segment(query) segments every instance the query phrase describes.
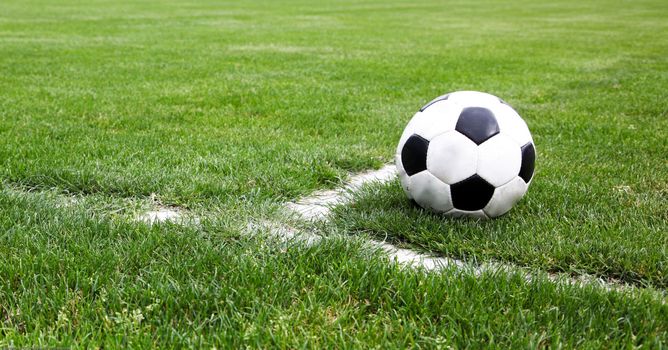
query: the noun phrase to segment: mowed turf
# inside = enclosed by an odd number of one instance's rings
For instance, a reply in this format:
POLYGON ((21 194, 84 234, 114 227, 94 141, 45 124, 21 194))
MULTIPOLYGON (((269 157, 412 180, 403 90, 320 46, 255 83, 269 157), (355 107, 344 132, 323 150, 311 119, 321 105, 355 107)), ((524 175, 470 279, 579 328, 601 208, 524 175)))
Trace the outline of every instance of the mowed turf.
POLYGON ((668 319, 665 295, 668 236, 668 105, 664 89, 668 84, 668 3, 655 0, 620 4, 610 1, 537 3, 523 0, 504 5, 494 1, 360 1, 316 3, 304 1, 218 2, 2 1, 0 14, 0 257, 0 345, 150 346, 352 347, 393 346, 513 347, 554 345, 600 347, 660 346, 668 337, 668 319), (501 96, 521 113, 533 133, 538 153, 536 177, 525 199, 505 217, 489 222, 447 220, 412 207, 395 184, 368 189, 353 208, 339 208, 332 232, 380 235, 412 246, 467 259, 507 261, 551 271, 583 272, 651 287, 652 291, 625 293, 560 286, 501 274, 478 277, 449 271, 430 275, 403 270, 360 248, 355 239, 332 239, 311 248, 288 247, 244 232, 250 216, 265 216, 283 202, 340 183, 345 174, 391 162, 397 140, 409 117, 427 101, 445 92, 465 89, 486 91, 501 96), (154 201, 212 214, 198 226, 159 225, 151 227, 130 220, 137 211, 154 201))
POLYGON ((360 242, 349 238, 331 238, 313 246, 287 245, 257 236, 241 235, 211 221, 196 229, 170 225, 148 226, 91 214, 84 209, 94 204, 73 204, 75 211, 53 207, 53 196, 13 195, 0 192, 0 255, 0 346, 56 346, 120 348, 243 347, 277 348, 464 347, 492 347, 505 348, 559 346, 606 347, 661 346, 668 335, 668 307, 663 296, 647 291, 621 292, 554 284, 539 277, 528 283, 524 277, 490 272, 480 276, 449 270, 429 274, 389 264, 386 257, 363 248, 360 242))

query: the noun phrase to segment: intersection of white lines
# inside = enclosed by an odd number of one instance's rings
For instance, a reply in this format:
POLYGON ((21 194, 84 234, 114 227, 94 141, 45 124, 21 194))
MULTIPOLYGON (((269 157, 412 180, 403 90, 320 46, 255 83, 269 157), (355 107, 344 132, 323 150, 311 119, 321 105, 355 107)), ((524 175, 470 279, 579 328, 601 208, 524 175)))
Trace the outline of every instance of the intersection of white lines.
MULTIPOLYGON (((264 221, 257 223, 249 223, 247 230, 253 232, 268 232, 274 237, 286 243, 308 245, 317 244, 323 238, 319 235, 296 228, 287 223, 288 218, 296 218, 306 224, 329 221, 333 207, 350 204, 354 199, 354 194, 364 186, 374 183, 388 183, 396 178, 396 169, 394 165, 387 165, 378 170, 365 172, 351 176, 344 185, 336 189, 317 191, 294 202, 289 202, 284 205, 285 221, 264 221)), ((448 257, 436 256, 409 249, 401 248, 387 242, 370 239, 366 241, 369 248, 382 250, 388 257, 390 261, 413 268, 419 268, 425 271, 435 271, 446 268, 452 268, 478 275, 486 272, 493 273, 500 271, 520 274, 528 281, 532 281, 540 275, 555 283, 583 286, 599 286, 606 290, 615 290, 632 291, 640 288, 616 280, 604 279, 585 274, 574 276, 566 274, 533 273, 529 269, 507 263, 489 262, 478 264, 448 257)), ((187 221, 182 220, 186 212, 177 208, 167 208, 160 207, 139 216, 137 220, 149 224, 153 224, 167 221, 184 224, 200 222, 197 218, 187 221)))

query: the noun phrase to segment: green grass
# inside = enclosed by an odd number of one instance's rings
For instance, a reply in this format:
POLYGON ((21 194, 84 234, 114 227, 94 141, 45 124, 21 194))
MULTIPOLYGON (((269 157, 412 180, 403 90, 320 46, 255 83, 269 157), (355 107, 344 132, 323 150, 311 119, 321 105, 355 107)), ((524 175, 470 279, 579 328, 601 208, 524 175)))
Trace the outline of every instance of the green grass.
POLYGON ((491 272, 479 277, 453 271, 427 274, 390 265, 384 257, 362 248, 357 240, 330 239, 311 247, 287 246, 271 240, 241 235, 211 222, 199 230, 169 225, 147 226, 116 219, 94 218, 82 211, 64 212, 41 201, 1 194, 0 199, 0 253, 3 257, 0 273, 0 345, 28 346, 127 347, 282 347, 403 347, 448 345, 458 347, 531 347, 551 345, 594 347, 658 346, 668 338, 668 309, 665 298, 649 292, 606 292, 599 289, 561 286, 539 279, 529 284, 523 277, 491 272))
POLYGON ((564 178, 555 173, 552 185, 542 174, 536 178, 525 199, 503 217, 487 221, 451 219, 425 211, 409 202, 397 180, 389 186, 375 186, 359 194, 354 206, 336 208, 334 224, 338 230, 356 234, 368 234, 403 245, 475 262, 494 260, 556 272, 564 272, 576 275, 584 273, 628 283, 665 289, 668 285, 667 247, 668 243, 668 204, 657 195, 648 195, 642 209, 628 203, 628 193, 618 193, 613 189, 609 193, 564 195, 556 196, 554 190, 564 178), (597 198, 594 206, 590 201, 592 197, 597 198))
POLYGON ((501 347, 660 347, 668 337, 665 293, 668 238, 668 105, 664 88, 668 85, 668 2, 648 0, 619 4, 608 0, 498 3, 494 1, 296 1, 58 1, 1 1, 0 7, 0 346, 60 345, 122 347, 213 346, 286 347, 501 347), (447 220, 412 208, 395 184, 367 189, 355 206, 337 209, 335 221, 322 232, 383 236, 402 244, 467 259, 506 261, 549 271, 584 272, 650 287, 632 294, 526 282, 516 276, 490 274, 479 278, 450 271, 432 275, 402 270, 361 249, 355 238, 332 238, 312 248, 291 248, 244 233, 249 219, 272 216, 281 203, 341 182, 347 173, 379 166, 391 160, 399 135, 411 115, 428 100, 445 92, 465 89, 486 91, 503 97, 527 120, 538 149, 537 174, 526 198, 505 217, 489 222, 447 220), (181 206, 206 216, 200 227, 146 226, 131 219, 154 203, 181 206))

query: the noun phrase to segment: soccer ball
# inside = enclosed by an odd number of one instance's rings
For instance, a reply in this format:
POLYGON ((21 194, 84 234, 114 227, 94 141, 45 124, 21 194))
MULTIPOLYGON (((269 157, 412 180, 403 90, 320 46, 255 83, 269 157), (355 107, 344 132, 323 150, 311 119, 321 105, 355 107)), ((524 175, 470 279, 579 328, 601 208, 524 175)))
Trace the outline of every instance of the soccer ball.
POLYGON ((498 97, 486 93, 470 91, 459 91, 440 96, 422 107, 408 123, 399 142, 395 159, 402 186, 408 197, 424 208, 453 217, 467 216, 481 218, 493 218, 508 212, 525 194, 533 177, 536 152, 532 137, 526 124, 513 108, 498 97))

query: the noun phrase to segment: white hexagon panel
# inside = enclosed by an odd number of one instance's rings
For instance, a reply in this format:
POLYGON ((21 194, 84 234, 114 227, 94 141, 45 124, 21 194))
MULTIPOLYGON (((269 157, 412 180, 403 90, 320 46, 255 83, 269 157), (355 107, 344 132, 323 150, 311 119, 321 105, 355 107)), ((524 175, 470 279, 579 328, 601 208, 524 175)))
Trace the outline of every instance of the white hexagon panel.
POLYGON ((415 175, 410 178, 409 189, 411 189, 411 194, 414 200, 421 206, 436 212, 445 212, 454 208, 450 197, 450 189, 448 185, 444 183, 427 171, 423 171, 415 175))
POLYGON ((430 143, 428 149, 426 163, 427 169, 435 176, 447 184, 453 184, 463 180, 475 174, 476 170, 478 153, 477 145, 459 132, 453 130, 437 136, 430 143))
POLYGON ((496 187, 502 186, 510 181, 518 175, 521 167, 521 148, 511 139, 503 134, 499 134, 484 142, 478 147, 477 152, 478 157, 477 162, 477 174, 492 185, 496 187))
POLYGON ((524 196, 528 188, 528 184, 523 181, 518 175, 514 179, 502 186, 496 188, 491 198, 483 210, 489 217, 497 217, 506 213, 524 196))

